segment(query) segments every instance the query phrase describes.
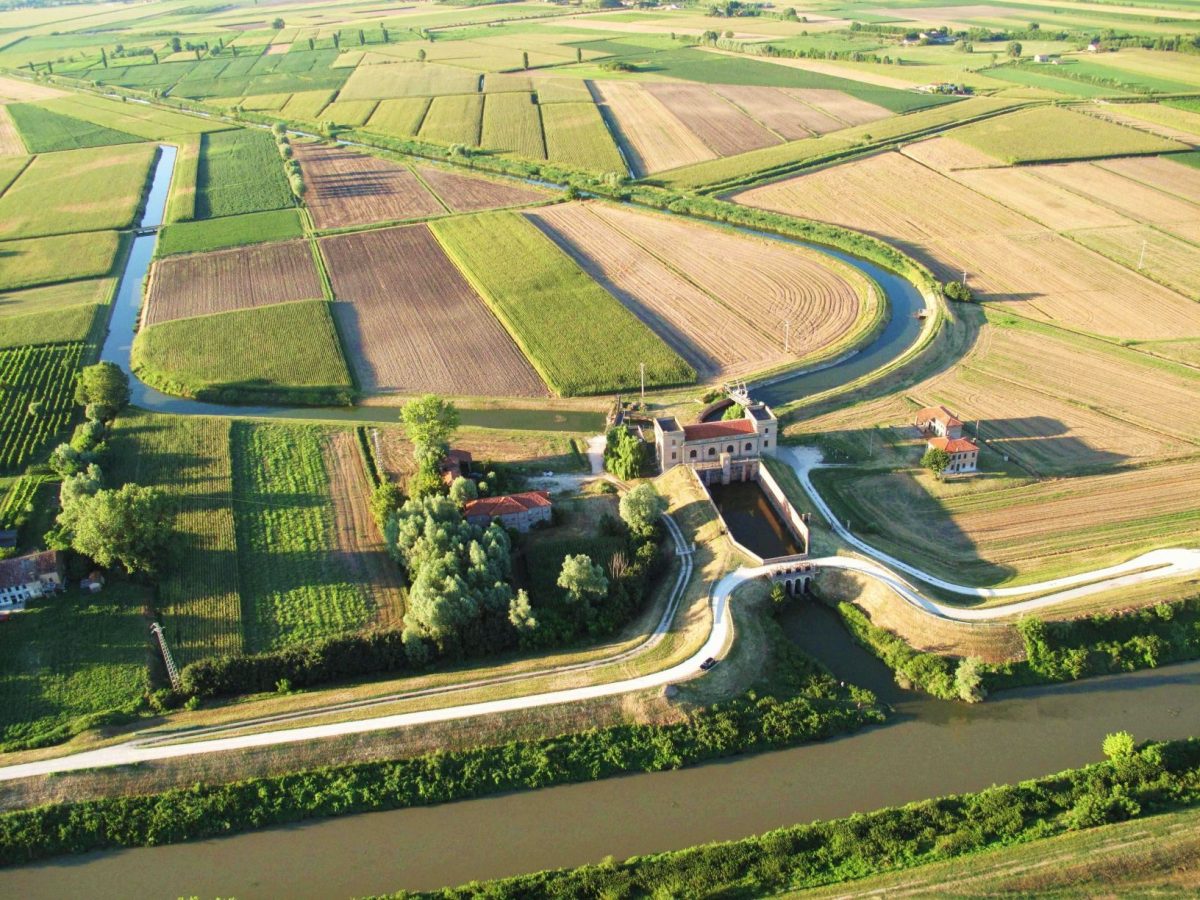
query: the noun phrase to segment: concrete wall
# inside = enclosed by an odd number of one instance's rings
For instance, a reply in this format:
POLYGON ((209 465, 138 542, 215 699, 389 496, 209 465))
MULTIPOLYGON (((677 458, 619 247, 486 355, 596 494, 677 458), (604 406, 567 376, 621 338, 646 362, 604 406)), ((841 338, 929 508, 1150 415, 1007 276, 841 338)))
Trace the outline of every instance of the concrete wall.
POLYGON ((772 475, 767 467, 761 466, 759 470, 758 481, 772 506, 792 531, 794 536, 802 542, 806 555, 810 549, 810 535, 808 525, 788 500, 781 487, 772 475))

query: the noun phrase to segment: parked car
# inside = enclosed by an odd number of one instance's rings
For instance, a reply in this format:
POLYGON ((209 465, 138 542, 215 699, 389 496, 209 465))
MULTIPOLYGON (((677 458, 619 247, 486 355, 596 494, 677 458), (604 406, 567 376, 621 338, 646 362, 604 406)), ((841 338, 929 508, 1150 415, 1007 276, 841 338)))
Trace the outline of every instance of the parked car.
POLYGON ((700 669, 704 671, 709 670, 717 664, 717 662, 713 657, 709 657, 700 664, 700 669))

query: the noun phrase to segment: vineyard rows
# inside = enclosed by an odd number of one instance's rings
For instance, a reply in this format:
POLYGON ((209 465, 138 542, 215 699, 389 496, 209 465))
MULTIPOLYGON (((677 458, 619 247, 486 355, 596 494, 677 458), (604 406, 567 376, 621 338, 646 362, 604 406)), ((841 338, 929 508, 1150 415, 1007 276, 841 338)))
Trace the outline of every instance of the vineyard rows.
POLYGON ((84 348, 83 342, 20 348, 0 351, 0 473, 10 473, 20 469, 45 449, 68 425, 74 410, 73 383, 81 364, 84 348))
POLYGON ((21 519, 28 510, 40 485, 46 480, 43 476, 31 475, 24 475, 11 484, 3 499, 0 503, 0 529, 7 529, 17 527, 21 519))

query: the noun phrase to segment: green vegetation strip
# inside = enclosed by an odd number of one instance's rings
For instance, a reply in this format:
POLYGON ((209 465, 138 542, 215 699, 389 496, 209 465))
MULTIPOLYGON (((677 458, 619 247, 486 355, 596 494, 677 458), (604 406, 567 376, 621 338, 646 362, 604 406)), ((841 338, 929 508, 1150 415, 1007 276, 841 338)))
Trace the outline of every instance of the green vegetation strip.
POLYGON ((135 339, 130 364, 141 379, 166 393, 221 402, 279 402, 300 405, 345 405, 353 398, 352 382, 338 342, 328 304, 322 300, 291 302, 171 321, 144 328, 135 339))
POLYGON ((565 396, 634 389, 639 383, 639 365, 644 363, 647 388, 692 383, 696 372, 626 308, 585 274, 580 267, 523 217, 510 211, 439 220, 429 225, 435 236, 508 330, 538 372, 555 391, 565 396))
POLYGON ((1200 803, 1200 739, 1149 745, 1139 750, 1113 747, 1109 761, 1014 785, 894 807, 862 815, 776 830, 754 838, 573 869, 546 872, 432 892, 396 894, 396 898, 440 898, 595 897, 616 898, 653 896, 751 898, 858 879, 869 875, 950 859, 984 850, 1096 827, 1156 812, 1200 803))
POLYGON ((184 253, 209 251, 250 244, 283 240, 302 236, 303 228, 298 209, 282 209, 192 222, 183 222, 167 226, 160 233, 155 252, 160 256, 184 253))

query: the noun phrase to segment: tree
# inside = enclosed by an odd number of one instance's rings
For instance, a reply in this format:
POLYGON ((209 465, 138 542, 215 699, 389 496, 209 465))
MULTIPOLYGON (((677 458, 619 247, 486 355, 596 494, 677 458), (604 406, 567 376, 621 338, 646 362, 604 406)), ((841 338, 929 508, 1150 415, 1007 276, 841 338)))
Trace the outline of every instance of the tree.
POLYGON ((83 456, 79 451, 68 443, 61 443, 53 450, 49 459, 49 466, 61 479, 81 471, 85 463, 83 456))
POLYGON ((1015 41, 1011 41, 1006 46, 1006 52, 1009 57, 1018 58, 1022 55, 1022 43, 1015 41))
POLYGON ((527 51, 522 51, 522 68, 527 70, 529 67, 529 56, 527 51))
POLYGON ((416 58, 418 62, 425 62, 427 56, 426 52, 424 48, 418 48, 416 58))
POLYGON ((619 510, 621 518, 634 533, 647 533, 659 522, 668 505, 667 500, 660 495, 651 483, 643 483, 625 494, 619 501, 619 510))
POLYGON ((582 63, 583 57, 582 48, 576 47, 576 63, 582 63))
POLYGON ((950 455, 946 450, 934 447, 931 447, 926 451, 921 460, 921 465, 939 477, 950 464, 950 455))
POLYGON ((586 604, 590 598, 598 598, 604 596, 608 589, 608 581, 602 567, 593 563, 586 554, 566 555, 556 584, 566 590, 572 600, 580 604, 586 604))
POLYGON ((315 41, 313 37, 307 38, 308 48, 311 52, 315 47, 315 41))
POLYGON ((413 446, 413 453, 419 470, 436 473, 437 467, 448 451, 450 440, 459 425, 459 413, 452 403, 432 394, 426 394, 407 403, 401 410, 401 418, 408 438, 413 446))
POLYGON ((453 501, 460 507, 465 506, 467 502, 478 498, 479 492, 475 483, 470 479, 461 476, 454 479, 449 490, 449 497, 453 501))
POLYGON ((1126 760, 1133 755, 1135 747, 1134 737, 1127 730, 1114 733, 1110 733, 1104 738, 1102 746, 1103 752, 1106 758, 1114 762, 1126 760))
POLYGON ((364 46, 366 42, 365 39, 365 34, 363 30, 359 29, 358 31, 359 45, 364 46))
POLYGON ((101 62, 103 67, 106 68, 108 67, 108 61, 106 51, 101 47, 101 62))
POLYGON ((272 28, 276 30, 282 30, 285 26, 284 19, 280 17, 276 17, 272 22, 272 28))
POLYGON ((508 617, 510 622, 518 632, 527 633, 536 630, 538 623, 533 613, 528 593, 521 588, 510 603, 508 617))
POLYGON ((968 657, 961 660, 956 671, 955 678, 956 689, 960 699, 970 703, 976 703, 982 701, 986 696, 986 691, 982 683, 982 661, 973 657, 968 657))
POLYGON ((722 421, 738 420, 745 417, 745 408, 738 403, 734 403, 726 409, 722 416, 722 421))
POLYGON ((73 527, 72 548, 106 569, 118 563, 129 573, 152 572, 170 534, 170 515, 163 495, 159 490, 130 483, 116 490, 100 490, 90 497, 77 501, 73 527))
POLYGON ((102 362, 82 369, 75 387, 75 402, 85 407, 89 404, 101 404, 112 409, 114 415, 127 405, 131 396, 128 377, 118 366, 111 362, 102 362))
POLYGON ((182 47, 180 38, 177 36, 175 36, 170 39, 170 47, 173 53, 179 53, 182 47))
POLYGON ((634 433, 624 426, 611 428, 607 434, 604 460, 606 469, 621 479, 626 480, 640 476, 649 459, 648 445, 634 433))
POLYGON ((971 302, 973 299, 973 295, 969 287, 962 282, 956 281, 949 281, 944 284, 942 288, 944 296, 951 300, 958 302, 971 302))

